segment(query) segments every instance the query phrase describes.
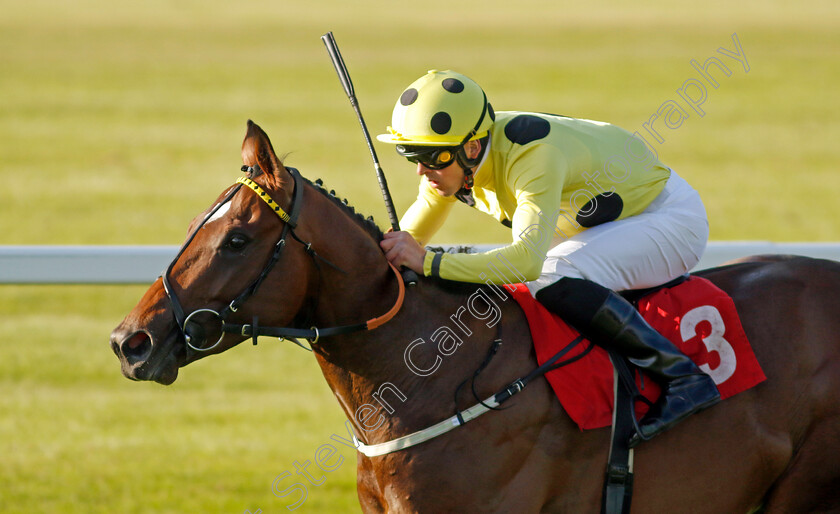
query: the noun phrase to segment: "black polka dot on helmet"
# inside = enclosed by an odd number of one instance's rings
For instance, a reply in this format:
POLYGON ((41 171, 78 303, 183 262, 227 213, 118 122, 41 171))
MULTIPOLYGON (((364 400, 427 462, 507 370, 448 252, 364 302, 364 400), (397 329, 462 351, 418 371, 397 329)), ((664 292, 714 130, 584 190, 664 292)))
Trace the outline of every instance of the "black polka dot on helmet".
POLYGON ((410 88, 405 90, 400 97, 399 101, 401 105, 406 106, 410 105, 414 103, 418 97, 418 92, 415 88, 410 88))
POLYGON ((464 84, 459 80, 455 78, 447 78, 442 81, 442 87, 447 91, 451 93, 461 93, 464 89, 464 84))
POLYGON ((438 112, 433 115, 430 121, 430 125, 432 129, 438 134, 442 135, 448 133, 452 125, 452 121, 450 115, 445 112, 438 112))

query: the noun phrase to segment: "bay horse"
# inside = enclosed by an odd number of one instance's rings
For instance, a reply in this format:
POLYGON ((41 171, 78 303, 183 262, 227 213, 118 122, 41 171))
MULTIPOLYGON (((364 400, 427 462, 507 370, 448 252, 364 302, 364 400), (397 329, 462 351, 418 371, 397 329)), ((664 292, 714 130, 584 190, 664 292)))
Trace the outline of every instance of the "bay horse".
MULTIPOLYGON (((317 185, 305 180, 278 159, 265 132, 250 121, 241 152, 251 185, 232 187, 190 225, 191 234, 173 262, 111 335, 110 343, 127 378, 171 384, 182 367, 208 355, 220 353, 249 338, 260 326, 289 327, 285 334, 315 335, 312 349, 327 381, 361 442, 373 445, 421 430, 453 415, 455 390, 484 362, 490 343, 498 338, 504 342, 474 385, 482 399, 538 367, 525 317, 516 302, 496 300, 498 312, 489 313, 490 302, 465 314, 466 302, 490 287, 422 278, 402 295, 401 281, 380 251, 381 231, 317 185), (444 339, 440 330, 458 321, 463 337, 444 339), (221 332, 222 323, 242 327, 242 333, 221 332)), ((633 513, 669 513, 825 512, 840 510, 840 295, 840 264, 801 257, 764 257, 700 273, 734 298, 744 328, 768 380, 689 419, 636 449, 633 513)), ((598 512, 610 429, 580 431, 563 410, 546 381, 540 378, 497 412, 491 412, 441 436, 406 449, 372 457, 357 453, 357 495, 364 512, 598 512)), ((474 403, 463 390, 457 407, 474 403)))

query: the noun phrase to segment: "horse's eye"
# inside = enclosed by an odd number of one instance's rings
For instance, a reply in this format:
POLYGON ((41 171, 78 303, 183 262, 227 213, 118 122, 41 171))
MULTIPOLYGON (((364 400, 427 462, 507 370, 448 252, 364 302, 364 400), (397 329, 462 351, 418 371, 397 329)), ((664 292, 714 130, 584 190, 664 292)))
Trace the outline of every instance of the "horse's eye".
POLYGON ((232 250, 240 250, 246 246, 249 241, 248 238, 240 234, 231 234, 227 239, 225 243, 225 247, 232 250))

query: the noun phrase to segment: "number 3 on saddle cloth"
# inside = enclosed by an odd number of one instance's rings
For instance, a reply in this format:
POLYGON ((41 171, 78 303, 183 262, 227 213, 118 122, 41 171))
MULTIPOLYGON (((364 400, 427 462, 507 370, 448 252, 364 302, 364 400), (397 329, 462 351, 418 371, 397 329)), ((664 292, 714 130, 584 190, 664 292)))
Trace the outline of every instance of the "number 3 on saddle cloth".
MULTIPOLYGON (((726 293, 704 278, 693 276, 673 287, 659 289, 638 300, 638 309, 651 326, 669 339, 714 379, 723 400, 752 387, 766 379, 745 335, 732 300, 726 293)), ((581 429, 592 429, 610 426, 612 421, 613 391, 613 368, 606 351, 596 345, 589 353, 579 360, 547 373, 546 377, 565 410, 581 429)), ((578 333, 536 301, 523 284, 516 284, 512 294, 526 314, 540 365, 547 361, 576 337, 578 333)), ((647 377, 643 380, 636 374, 636 383, 643 395, 653 403, 660 393, 660 386, 647 377)), ((564 360, 583 352, 589 347, 588 343, 579 345, 565 356, 564 360)), ((643 402, 636 402, 636 414, 640 419, 649 407, 643 402)))

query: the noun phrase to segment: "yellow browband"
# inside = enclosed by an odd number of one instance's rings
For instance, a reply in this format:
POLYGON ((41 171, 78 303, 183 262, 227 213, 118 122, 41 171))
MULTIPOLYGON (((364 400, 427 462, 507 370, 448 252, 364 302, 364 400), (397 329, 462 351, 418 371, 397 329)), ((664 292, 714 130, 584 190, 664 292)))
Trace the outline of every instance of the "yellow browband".
POLYGON ((240 177, 236 182, 245 185, 256 193, 258 197, 265 201, 270 208, 285 222, 290 222, 290 217, 259 185, 252 180, 246 177, 240 177))

